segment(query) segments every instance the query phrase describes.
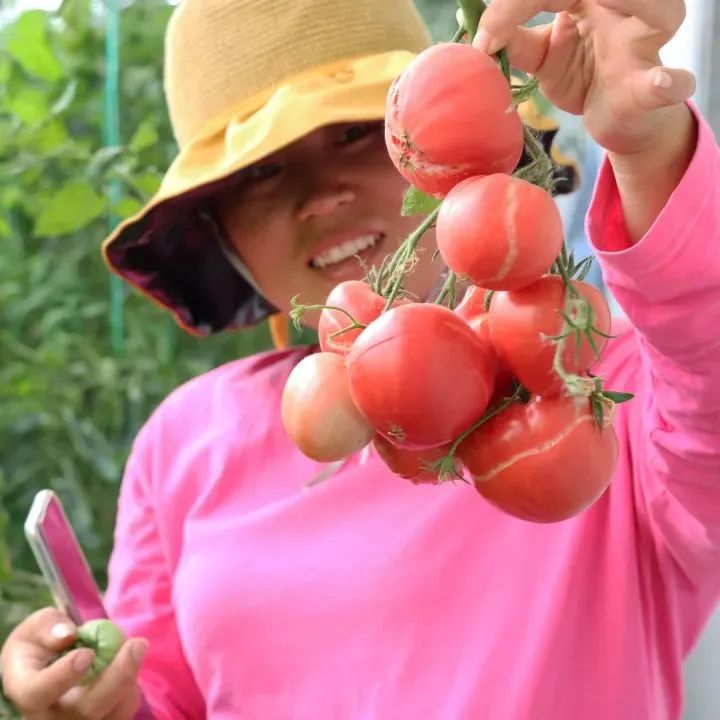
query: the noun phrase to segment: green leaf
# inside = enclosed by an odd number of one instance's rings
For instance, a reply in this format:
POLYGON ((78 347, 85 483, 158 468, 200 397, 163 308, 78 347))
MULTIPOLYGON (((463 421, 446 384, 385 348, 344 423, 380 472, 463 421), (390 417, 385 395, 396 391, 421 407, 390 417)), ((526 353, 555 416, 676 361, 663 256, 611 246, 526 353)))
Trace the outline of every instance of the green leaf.
POLYGON ((0 508, 0 581, 6 583, 10 579, 12 570, 10 550, 9 545, 6 540, 8 534, 9 520, 8 515, 4 509, 0 508))
POLYGON ((124 149, 121 147, 102 147, 94 153, 87 166, 85 172, 86 177, 91 178, 96 178, 100 176, 106 171, 108 166, 123 155, 124 149))
POLYGON ((23 196, 21 189, 17 185, 12 185, 0 191, 0 206, 7 208, 11 208, 19 203, 23 196))
POLYGON ((119 217, 123 219, 133 216, 141 210, 144 204, 134 198, 127 197, 114 204, 112 208, 114 213, 119 217))
POLYGON ((157 192, 161 184, 163 176, 154 172, 146 172, 134 178, 133 187, 145 197, 151 197, 157 192))
POLYGON ((465 28, 471 41, 474 39, 480 20, 482 13, 481 3, 477 0, 458 0, 458 4, 463 13, 464 23, 465 28))
POLYGON ((0 55, 0 87, 5 87, 9 81, 11 77, 12 73, 12 65, 8 58, 0 55))
POLYGON ((414 186, 410 186, 404 195, 401 213, 404 216, 410 216, 430 213, 440 205, 441 201, 424 193, 414 186))
POLYGON ((618 392, 603 390, 602 394, 609 399, 617 404, 621 404, 634 398, 634 395, 630 393, 618 392))
POLYGON ((8 97, 6 102, 11 113, 27 125, 34 125, 40 122, 46 118, 48 113, 47 95, 42 90, 29 86, 25 86, 16 93, 8 97))
POLYGON ((86 226, 104 212, 107 206, 107 201, 99 195, 90 184, 76 181, 67 185, 53 195, 45 205, 35 224, 35 233, 40 236, 56 236, 68 234, 75 232, 86 226))
POLYGON ((72 104, 75 98, 78 84, 74 78, 65 88, 63 92, 53 105, 50 112, 54 115, 58 115, 66 111, 72 104))
POLYGON ((38 10, 32 10, 22 14, 9 29, 6 50, 26 72, 48 82, 57 82, 63 75, 63 70, 60 63, 53 53, 47 38, 48 13, 38 10))
POLYGON ((9 237, 11 229, 8 223, 4 218, 0 216, 0 237, 9 237))
POLYGON ((155 145, 159 140, 159 136, 155 127, 150 121, 144 120, 140 124, 133 135, 129 143, 129 147, 130 151, 137 153, 155 145))
POLYGON ((65 144, 68 139, 68 134, 64 124, 54 118, 38 130, 35 137, 35 141, 37 149, 40 153, 45 154, 52 152, 65 144))

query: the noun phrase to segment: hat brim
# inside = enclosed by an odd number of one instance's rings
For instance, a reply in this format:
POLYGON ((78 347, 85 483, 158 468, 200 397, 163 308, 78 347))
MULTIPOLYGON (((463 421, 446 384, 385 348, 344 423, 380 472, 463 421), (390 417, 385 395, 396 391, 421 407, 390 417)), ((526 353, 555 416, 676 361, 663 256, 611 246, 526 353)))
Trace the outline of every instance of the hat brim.
MULTIPOLYGON (((102 245, 102 255, 108 267, 146 297, 171 313, 178 325, 190 334, 202 336, 257 324, 275 311, 238 272, 225 255, 217 236, 218 229, 207 209, 209 199, 237 173, 317 129, 330 124, 384 119, 387 94, 392 82, 416 56, 405 50, 348 60, 306 72, 235 107, 229 117, 219 118, 182 149, 166 174, 158 192, 139 213, 121 223, 102 245)), ((531 108, 529 124, 553 136, 558 126, 531 108)))
POLYGON ((241 328, 257 323, 273 311, 228 261, 214 235, 216 231, 203 209, 212 195, 238 172, 321 127, 336 123, 383 119, 388 88, 415 56, 411 51, 397 51, 373 56, 350 59, 304 73, 241 104, 227 117, 219 119, 182 149, 166 174, 158 192, 140 212, 121 223, 102 245, 102 255, 108 267, 149 299, 170 312, 183 329, 195 335, 205 335, 225 330, 241 328))

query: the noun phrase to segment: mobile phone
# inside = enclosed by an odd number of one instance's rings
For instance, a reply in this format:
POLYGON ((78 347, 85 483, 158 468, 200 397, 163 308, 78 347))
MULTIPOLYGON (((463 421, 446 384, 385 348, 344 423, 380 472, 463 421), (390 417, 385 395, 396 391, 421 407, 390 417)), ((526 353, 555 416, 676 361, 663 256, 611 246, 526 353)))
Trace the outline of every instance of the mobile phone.
MULTIPOLYGON (((45 488, 36 494, 24 525, 25 535, 58 608, 78 626, 90 620, 108 618, 101 594, 89 565, 57 494, 51 490, 45 488)), ((134 720, 153 720, 153 715, 144 698, 134 720)))
POLYGON ((89 620, 108 617, 101 595, 90 568, 58 497, 52 490, 45 489, 36 494, 24 526, 26 537, 57 606, 64 613, 78 626, 89 620))

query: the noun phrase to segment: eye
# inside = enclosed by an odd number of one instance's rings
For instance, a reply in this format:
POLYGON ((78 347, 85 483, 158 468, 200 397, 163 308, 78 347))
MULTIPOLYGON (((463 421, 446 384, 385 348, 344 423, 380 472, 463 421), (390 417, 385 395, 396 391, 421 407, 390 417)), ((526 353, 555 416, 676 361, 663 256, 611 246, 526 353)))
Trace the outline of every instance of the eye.
POLYGON ((342 130, 341 139, 334 144, 341 146, 344 145, 349 145, 359 140, 376 131, 380 126, 376 124, 361 123, 347 126, 342 130))
POLYGON ((248 168, 243 174, 243 180, 252 183, 260 183, 278 175, 282 171, 282 167, 276 163, 262 163, 248 168))

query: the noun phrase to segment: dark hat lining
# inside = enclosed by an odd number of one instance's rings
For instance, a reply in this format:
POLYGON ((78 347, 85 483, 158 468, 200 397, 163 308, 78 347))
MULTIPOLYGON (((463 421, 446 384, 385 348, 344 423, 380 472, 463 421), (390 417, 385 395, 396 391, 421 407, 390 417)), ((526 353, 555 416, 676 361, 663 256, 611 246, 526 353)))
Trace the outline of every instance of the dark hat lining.
POLYGON ((234 268, 221 248, 217 225, 212 220, 212 208, 208 200, 211 190, 206 187, 159 206, 135 226, 131 226, 108 247, 107 254, 110 264, 129 282, 165 306, 171 308, 186 326, 203 335, 255 325, 276 311, 234 268))

